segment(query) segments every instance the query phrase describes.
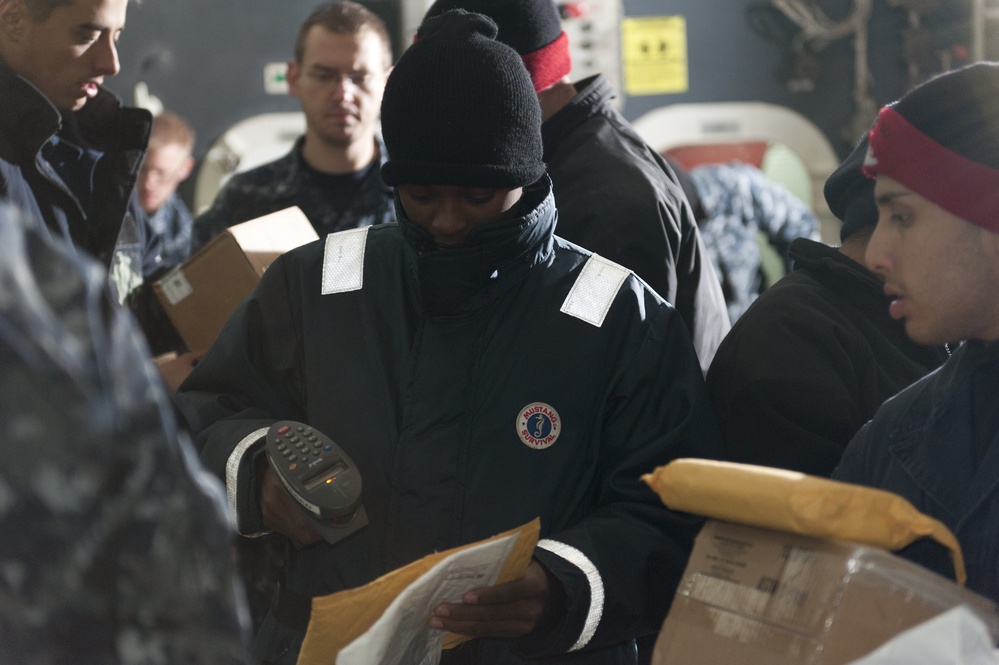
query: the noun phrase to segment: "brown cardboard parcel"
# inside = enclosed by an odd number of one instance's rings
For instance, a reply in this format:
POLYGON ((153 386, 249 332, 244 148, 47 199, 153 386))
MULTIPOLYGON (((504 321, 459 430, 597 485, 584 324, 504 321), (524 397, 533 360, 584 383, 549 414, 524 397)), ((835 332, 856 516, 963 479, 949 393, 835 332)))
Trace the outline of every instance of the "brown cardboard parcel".
POLYGON ((267 267, 282 253, 319 238, 316 232, 300 208, 291 207, 229 228, 203 247, 187 261, 155 283, 153 288, 173 325, 190 351, 203 352, 211 345, 230 316, 252 290, 267 267))
POLYGON ((717 665, 735 663, 742 665, 833 665, 849 663, 870 652, 899 633, 962 603, 968 606, 987 624, 994 640, 999 634, 999 613, 990 601, 883 549, 736 524, 709 519, 697 539, 687 567, 657 641, 652 661, 653 665, 717 665))

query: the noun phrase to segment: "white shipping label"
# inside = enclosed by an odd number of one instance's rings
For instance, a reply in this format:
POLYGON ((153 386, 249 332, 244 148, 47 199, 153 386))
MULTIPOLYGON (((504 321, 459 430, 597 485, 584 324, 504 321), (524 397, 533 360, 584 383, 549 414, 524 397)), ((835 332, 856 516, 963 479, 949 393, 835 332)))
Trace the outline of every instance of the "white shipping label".
POLYGON ((171 305, 176 305, 185 298, 193 293, 193 288, 181 270, 175 270, 164 277, 161 281, 161 287, 165 296, 171 305))

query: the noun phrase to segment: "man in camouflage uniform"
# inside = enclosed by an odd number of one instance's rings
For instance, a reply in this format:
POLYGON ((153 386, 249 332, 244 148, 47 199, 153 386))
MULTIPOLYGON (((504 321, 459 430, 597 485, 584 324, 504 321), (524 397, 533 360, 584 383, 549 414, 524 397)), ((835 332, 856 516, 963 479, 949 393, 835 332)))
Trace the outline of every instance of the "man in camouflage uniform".
POLYGON ((152 663, 247 664, 245 603, 227 557, 229 536, 220 484, 203 471, 186 437, 178 435, 165 393, 130 317, 112 303, 101 265, 79 254, 8 204, 0 204, 0 431, 0 569, 0 662, 42 665, 65 663, 144 665, 152 663))
POLYGON ((161 237, 163 246, 162 254, 164 262, 173 265, 178 265, 189 259, 193 221, 190 211, 177 193, 178 186, 189 177, 196 162, 192 154, 195 142, 195 134, 189 123, 181 116, 170 111, 163 111, 153 119, 147 150, 136 184, 139 204, 150 219, 150 224, 155 233, 161 237))
POLYGON ((300 99, 306 122, 306 134, 298 139, 290 153, 278 160, 233 177, 217 195, 211 207, 195 220, 193 244, 195 250, 230 226, 294 205, 302 209, 320 236, 337 231, 396 220, 392 192, 382 183, 380 169, 387 155, 377 133, 378 115, 386 76, 392 64, 391 42, 382 19, 357 3, 346 1, 324 5, 311 14, 300 28, 295 47, 295 59, 288 63, 288 81, 291 93, 300 99))

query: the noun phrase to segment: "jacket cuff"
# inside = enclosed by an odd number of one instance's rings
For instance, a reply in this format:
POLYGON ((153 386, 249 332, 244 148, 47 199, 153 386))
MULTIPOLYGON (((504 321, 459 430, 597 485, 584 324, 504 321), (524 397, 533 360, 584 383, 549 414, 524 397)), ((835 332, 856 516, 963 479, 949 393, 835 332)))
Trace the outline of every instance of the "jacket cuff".
POLYGON ((589 558, 581 551, 567 544, 553 540, 545 539, 538 542, 537 548, 550 552, 576 567, 584 574, 589 587, 590 602, 582 630, 578 638, 569 651, 576 651, 585 647, 593 637, 602 618, 604 602, 604 590, 602 578, 599 571, 589 558))
POLYGON ((515 650, 521 655, 534 657, 564 653, 583 649, 591 642, 603 614, 604 594, 602 577, 596 567, 588 557, 576 548, 556 540, 544 539, 538 542, 534 557, 561 583, 565 606, 563 615, 556 625, 547 626, 545 630, 517 640, 515 650))
POLYGON ((226 490, 231 521, 238 534, 250 537, 262 535, 264 531, 259 505, 259 490, 256 485, 256 468, 259 457, 265 453, 263 443, 269 428, 261 428, 248 435, 240 441, 227 459, 225 477, 226 490))

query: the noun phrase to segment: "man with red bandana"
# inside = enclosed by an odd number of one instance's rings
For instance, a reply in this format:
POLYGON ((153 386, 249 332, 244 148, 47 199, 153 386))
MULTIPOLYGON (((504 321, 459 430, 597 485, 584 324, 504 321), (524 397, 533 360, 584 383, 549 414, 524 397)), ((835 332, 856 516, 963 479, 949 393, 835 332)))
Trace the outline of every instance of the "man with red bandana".
POLYGON ((0 199, 5 198, 44 223, 48 231, 98 259, 107 269, 119 302, 161 267, 159 239, 148 228, 148 220, 131 196, 146 145, 151 119, 148 111, 124 107, 117 98, 101 86, 105 78, 117 74, 120 68, 116 44, 124 27, 128 0, 0 0, 0 141, 0 199))
MULTIPOLYGON (((868 267, 884 279, 891 317, 904 321, 908 337, 921 344, 961 343, 942 367, 889 400, 849 444, 834 478, 890 490, 910 500, 917 509, 942 521, 955 533, 964 551, 969 588, 999 602, 999 430, 999 402, 995 399, 999 378, 999 110, 999 63, 980 63, 930 79, 881 111, 870 135, 865 172, 876 179, 875 195, 880 217, 865 254, 868 267)), ((901 554, 945 575, 954 576, 946 553, 937 545, 920 541, 901 554)))
POLYGON ((571 61, 568 38, 561 24, 558 7, 552 0, 437 0, 426 13, 432 17, 455 8, 480 13, 495 21, 499 29, 498 40, 517 51, 529 73, 542 109, 544 156, 559 207, 558 235, 630 269, 678 310, 691 335, 702 369, 706 372, 719 344, 731 326, 721 283, 704 246, 694 215, 675 172, 654 149, 648 146, 610 102, 615 94, 606 78, 598 74, 576 82, 570 81, 571 61))

